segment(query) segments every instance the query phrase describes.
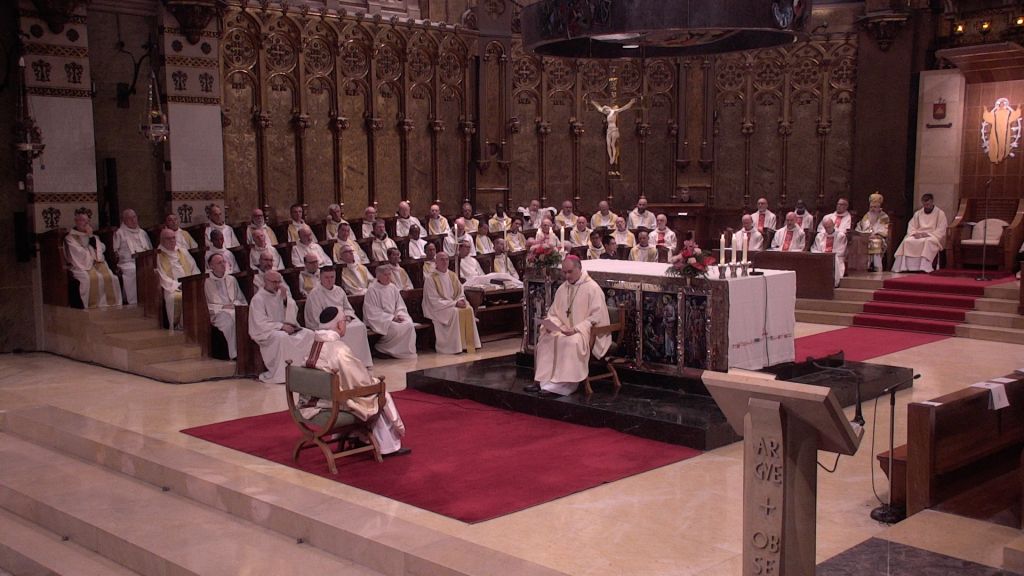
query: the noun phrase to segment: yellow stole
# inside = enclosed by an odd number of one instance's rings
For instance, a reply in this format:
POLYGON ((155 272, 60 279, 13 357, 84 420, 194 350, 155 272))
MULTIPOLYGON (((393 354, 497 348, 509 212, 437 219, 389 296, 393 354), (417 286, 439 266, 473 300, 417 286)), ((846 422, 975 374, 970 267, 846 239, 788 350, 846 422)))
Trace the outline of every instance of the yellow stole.
POLYGON ((88 308, 94 308, 98 306, 99 302, 99 277, 101 274, 107 278, 104 284, 104 289, 107 305, 113 305, 117 302, 114 292, 112 279, 113 275, 108 266, 105 260, 96 260, 95 256, 98 252, 90 246, 88 242, 89 237, 77 234, 73 235, 69 234, 93 255, 93 266, 86 271, 89 279, 89 301, 84 305, 88 308))
MULTIPOLYGON (((158 253, 158 261, 161 269, 167 277, 174 278, 173 272, 171 266, 171 262, 169 256, 163 251, 161 249, 158 253)), ((185 256, 182 249, 178 248, 176 252, 179 262, 187 277, 196 273, 188 259, 185 256)))
MULTIPOLYGON (((463 343, 468 353, 475 352, 475 342, 473 338, 475 323, 473 311, 471 307, 467 305, 465 308, 457 308, 460 334, 463 343)), ((454 300, 458 298, 460 292, 461 284, 456 274, 450 270, 446 273, 450 280, 452 286, 453 294, 449 298, 445 293, 442 286, 439 273, 434 273, 433 278, 438 294, 442 297, 454 300)))
POLYGON ((368 273, 365 267, 360 262, 355 262, 351 265, 346 265, 343 271, 343 278, 347 275, 350 280, 350 285, 364 289, 368 286, 369 280, 368 273))

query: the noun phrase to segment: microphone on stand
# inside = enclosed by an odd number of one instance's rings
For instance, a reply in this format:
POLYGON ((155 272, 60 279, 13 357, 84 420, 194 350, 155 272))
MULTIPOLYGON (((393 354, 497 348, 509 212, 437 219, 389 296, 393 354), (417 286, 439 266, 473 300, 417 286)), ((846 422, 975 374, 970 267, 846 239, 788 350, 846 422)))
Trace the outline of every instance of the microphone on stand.
POLYGON ((889 502, 871 510, 870 517, 879 522, 887 524, 894 524, 906 518, 905 508, 892 504, 893 484, 895 475, 894 470, 894 437, 895 415, 895 401, 896 393, 912 384, 916 380, 920 378, 921 374, 915 374, 913 377, 884 389, 881 394, 890 394, 890 434, 888 463, 889 491, 889 502))

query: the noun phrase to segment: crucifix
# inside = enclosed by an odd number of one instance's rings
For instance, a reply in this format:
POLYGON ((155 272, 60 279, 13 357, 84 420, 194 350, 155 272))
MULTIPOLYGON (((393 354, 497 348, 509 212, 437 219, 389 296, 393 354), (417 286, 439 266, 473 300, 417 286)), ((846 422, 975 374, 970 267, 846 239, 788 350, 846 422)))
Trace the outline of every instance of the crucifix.
POLYGON ((609 177, 622 177, 619 168, 620 151, 619 144, 619 129, 617 125, 618 116, 631 108, 636 102, 635 97, 623 106, 612 105, 618 96, 618 78, 612 76, 609 80, 611 98, 608 104, 602 105, 591 99, 592 106, 599 112, 605 116, 606 126, 606 145, 609 162, 609 177))

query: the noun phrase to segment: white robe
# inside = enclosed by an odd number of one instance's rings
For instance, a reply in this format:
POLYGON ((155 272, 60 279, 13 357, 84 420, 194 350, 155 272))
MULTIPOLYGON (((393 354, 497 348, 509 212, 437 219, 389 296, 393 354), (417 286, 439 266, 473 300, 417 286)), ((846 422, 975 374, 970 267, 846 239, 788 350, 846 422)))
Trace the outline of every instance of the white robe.
POLYGON ((520 232, 508 233, 505 237, 508 252, 518 252, 526 249, 526 240, 524 235, 520 232))
POLYGON ((304 311, 305 326, 311 328, 320 326, 319 318, 322 311, 330 306, 338 309, 340 315, 345 317, 347 321, 346 333, 342 340, 359 360, 367 367, 373 367, 373 361, 369 346, 366 325, 358 318, 343 289, 337 286, 328 291, 321 284, 308 295, 304 311))
POLYGON ((617 245, 624 245, 631 248, 636 244, 635 236, 630 230, 620 231, 616 230, 611 234, 615 240, 617 245))
POLYGON ((246 230, 246 243, 250 245, 254 245, 255 241, 253 237, 253 232, 257 230, 261 230, 265 233, 268 246, 278 245, 278 241, 274 232, 269 226, 264 225, 260 227, 256 227, 251 223, 246 230))
POLYGON ((469 241, 470 251, 470 255, 475 256, 477 252, 473 237, 467 232, 460 237, 456 238, 456 233, 453 229, 449 234, 445 236, 443 243, 443 250, 451 257, 455 257, 458 250, 458 246, 465 240, 469 241))
POLYGON ((749 232, 742 228, 733 233, 731 245, 732 249, 738 251, 737 261, 741 258, 742 254, 744 240, 749 236, 749 242, 747 248, 749 259, 749 253, 763 250, 764 246, 764 235, 755 228, 752 228, 749 232))
POLYGON ((587 259, 592 260, 600 259, 605 252, 604 246, 596 247, 589 245, 587 251, 587 259))
POLYGON ((264 383, 282 384, 285 382, 287 361, 291 360, 293 364, 302 366, 307 358, 313 339, 313 332, 301 327, 295 332, 289 335, 281 329, 285 323, 299 326, 297 319, 297 305, 290 295, 282 299, 280 295, 261 289, 253 296, 249 311, 249 335, 260 347, 261 355, 268 370, 258 377, 264 383))
MULTIPOLYGON (((308 225, 303 221, 298 221, 290 220, 287 229, 288 242, 297 244, 300 241, 298 232, 300 228, 308 225)), ((318 242, 315 233, 312 233, 312 242, 314 243, 318 242)))
MULTIPOLYGON (((817 229, 818 233, 824 232, 824 220, 831 218, 835 224, 835 228, 838 233, 847 234, 853 225, 852 215, 848 210, 844 215, 840 216, 834 212, 827 215, 821 220, 817 229)), ((798 224, 800 224, 800 219, 798 215, 798 224)))
POLYGON ((197 243, 188 232, 180 228, 175 231, 176 237, 176 243, 178 247, 187 251, 198 248, 198 244, 197 243))
POLYGON ((805 211, 803 215, 796 213, 797 223, 801 228, 805 230, 805 235, 812 233, 814 231, 813 229, 814 215, 808 211, 805 211))
POLYGON ((349 295, 356 296, 365 294, 373 279, 365 266, 357 262, 350 264, 346 264, 341 273, 342 287, 349 295))
POLYGON ((466 232, 471 234, 476 233, 479 229, 479 222, 476 218, 468 217, 463 217, 466 232))
POLYGON ((374 261, 379 262, 384 262, 388 261, 387 252, 390 248, 397 248, 397 244, 391 239, 385 236, 383 240, 376 238, 373 239, 371 246, 371 256, 374 261))
POLYGON ((777 218, 775 214, 769 210, 767 210, 763 213, 756 211, 751 215, 753 219, 754 228, 763 234, 764 230, 767 229, 775 230, 777 225, 777 218))
POLYGON ((572 213, 567 215, 560 211, 555 218, 554 225, 558 228, 574 228, 579 217, 572 213))
POLYGON ((935 261, 940 251, 944 248, 948 224, 947 216, 940 208, 934 207, 931 214, 926 214, 922 208, 916 212, 908 225, 907 235, 896 251, 892 272, 916 271, 931 272, 935 261), (924 233, 929 236, 922 238, 913 238, 915 233, 924 233))
POLYGON ((273 256, 274 261, 273 270, 284 270, 283 262, 277 249, 271 246, 267 246, 262 251, 256 246, 254 245, 250 247, 249 258, 250 268, 254 270, 258 270, 260 256, 263 251, 268 252, 273 256))
POLYGON ((431 236, 435 235, 450 234, 450 227, 446 217, 440 216, 436 219, 428 218, 426 234, 431 236))
POLYGON ((587 246, 590 242, 590 235, 592 230, 588 229, 580 230, 574 227, 569 234, 569 240, 574 248, 587 246))
POLYGON ((218 277, 211 271, 207 276, 204 286, 204 290, 211 323, 215 327, 222 332, 227 343, 229 358, 233 360, 237 355, 237 347, 235 325, 235 305, 244 305, 249 304, 239 286, 236 278, 227 273, 222 277, 218 277))
POLYGON ((422 234, 423 230, 423 227, 418 218, 411 216, 407 218, 397 217, 396 222, 396 236, 400 238, 409 236, 409 230, 414 225, 420 228, 422 234))
POLYGON ((845 260, 847 244, 847 235, 835 231, 831 236, 832 242, 831 250, 828 249, 827 243, 829 236, 826 232, 822 231, 817 234, 811 248, 811 252, 816 253, 831 253, 835 254, 835 286, 839 286, 840 281, 845 274, 845 260))
POLYGON ((598 210, 591 218, 590 222, 593 229, 604 227, 610 229, 614 229, 618 216, 610 211, 607 216, 603 215, 598 210))
POLYGON ((363 220, 361 230, 361 239, 371 238, 373 235, 373 227, 376 220, 371 221, 363 220))
POLYGON ((409 290, 413 290, 414 286, 409 275, 404 268, 397 265, 394 265, 392 276, 392 282, 398 285, 401 291, 409 290))
POLYGON ((152 246, 148 233, 140 227, 132 229, 123 225, 118 228, 113 238, 113 248, 118 257, 118 268, 121 273, 121 278, 124 290, 125 303, 131 305, 137 304, 137 270, 133 254, 152 250, 152 246))
POLYGON ((98 236, 84 234, 73 228, 64 239, 66 260, 70 271, 79 284, 79 292, 84 308, 90 308, 101 306, 113 306, 122 304, 122 297, 120 283, 107 264, 104 256, 106 248, 98 236), (92 240, 94 245, 89 244, 92 240))
POLYGON ((336 240, 338 237, 338 230, 342 221, 348 223, 343 218, 340 222, 336 222, 329 217, 325 222, 325 236, 327 240, 336 240))
POLYGON ((656 215, 648 209, 642 215, 635 209, 629 212, 627 220, 627 228, 634 229, 642 227, 652 231, 656 226, 656 215))
POLYGON ((424 316, 432 320, 436 339, 436 352, 444 354, 457 354, 466 349, 471 353, 481 346, 473 310, 467 303, 462 309, 455 305, 460 301, 466 302, 462 286, 456 275, 450 271, 446 274, 435 273, 424 279, 423 310, 424 316))
POLYGON ((601 359, 611 346, 611 337, 607 335, 597 339, 591 351, 590 346, 590 331, 596 326, 608 325, 610 321, 605 296, 601 288, 584 272, 576 285, 565 281, 556 292, 547 317, 562 327, 576 329, 578 333, 568 336, 558 332, 553 333, 542 328, 535 350, 535 378, 544 390, 564 395, 573 394, 580 382, 587 378, 589 371, 589 354, 601 359))
POLYGON ((478 233, 475 242, 476 249, 478 254, 492 254, 494 251, 493 242, 489 235, 478 233))
POLYGON ((524 220, 524 224, 523 228, 526 230, 537 229, 540 227, 542 222, 545 217, 553 217, 556 212, 554 208, 541 208, 534 212, 526 208, 521 207, 517 210, 523 215, 524 220))
POLYGON ((211 222, 205 229, 205 247, 212 247, 212 243, 210 237, 212 230, 216 228, 221 231, 224 239, 224 248, 230 249, 240 245, 233 228, 231 226, 226 224, 218 225, 211 222))
POLYGON ((392 283, 385 286, 374 280, 365 294, 363 307, 364 321, 368 327, 376 333, 382 335, 375 348, 382 353, 399 359, 412 359, 417 357, 416 348, 416 332, 415 327, 398 287, 392 283), (395 316, 403 319, 402 323, 394 321, 395 316))
POLYGON ((182 297, 180 278, 197 274, 199 270, 194 260, 189 252, 179 247, 173 252, 169 252, 162 247, 157 249, 157 269, 159 280, 163 295, 168 322, 172 329, 180 327, 182 307, 181 301, 182 297))
POLYGON ((630 251, 629 260, 641 262, 658 262, 658 252, 656 247, 649 245, 646 248, 636 244, 630 251))
POLYGON ((560 236, 554 232, 554 229, 549 230, 546 234, 540 229, 538 229, 534 237, 535 242, 543 242, 553 247, 561 247, 561 243, 560 236))
POLYGON ((503 217, 499 218, 496 214, 489 219, 488 223, 490 232, 504 232, 510 229, 513 221, 512 217, 507 214, 503 217))
POLYGON ((208 265, 211 257, 215 254, 221 254, 226 263, 226 274, 232 274, 242 271, 233 253, 226 248, 220 248, 208 247, 203 257, 205 263, 208 265))
POLYGON ((472 256, 468 256, 459 260, 460 276, 466 280, 476 277, 486 275, 478 261, 478 260, 472 256))
POLYGON ((346 244, 352 246, 356 259, 364 265, 369 263, 369 258, 356 240, 355 241, 350 234, 348 240, 341 240, 340 237, 334 245, 332 257, 334 261, 340 263, 343 261, 341 257, 341 247, 346 244))
POLYGON ((422 259, 426 257, 425 252, 426 241, 422 239, 418 239, 414 240, 410 239, 408 245, 408 257, 411 259, 422 259))
POLYGON ((305 263, 305 256, 309 253, 316 255, 318 262, 318 267, 321 267, 333 265, 333 261, 325 252, 319 244, 314 241, 307 245, 298 242, 293 246, 291 258, 293 267, 304 267, 305 263))
POLYGON ((519 274, 511 259, 509 258, 507 254, 498 254, 494 256, 493 263, 493 271, 496 273, 503 273, 507 274, 518 281, 520 278, 519 274))
POLYGON ((802 228, 797 227, 791 231, 787 228, 783 228, 776 231, 772 243, 771 250, 779 251, 783 251, 786 235, 792 233, 792 238, 787 251, 796 252, 803 251, 805 246, 805 233, 802 228))
POLYGON ((671 251, 675 250, 677 243, 677 237, 674 231, 667 228, 663 231, 656 229, 649 234, 650 243, 655 246, 663 245, 671 251))
POLYGON ((299 274, 298 283, 299 292, 302 297, 308 297, 309 293, 315 290, 320 284, 320 274, 319 270, 312 274, 302 269, 299 274))

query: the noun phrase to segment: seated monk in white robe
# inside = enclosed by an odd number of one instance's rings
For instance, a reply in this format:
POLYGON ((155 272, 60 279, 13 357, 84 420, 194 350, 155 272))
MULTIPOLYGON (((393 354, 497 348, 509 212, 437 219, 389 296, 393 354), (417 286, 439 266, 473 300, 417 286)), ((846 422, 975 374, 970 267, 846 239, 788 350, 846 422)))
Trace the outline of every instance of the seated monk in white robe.
POLYGON ((137 304, 137 272, 134 255, 153 249, 148 233, 138 225, 138 218, 136 212, 131 209, 127 209, 122 212, 121 225, 115 233, 113 239, 113 248, 118 258, 117 268, 120 272, 126 304, 132 305, 137 304))
POLYGON ((387 235, 385 228, 385 224, 383 220, 379 219, 375 221, 372 233, 371 251, 370 255, 373 261, 378 262, 387 262, 387 253, 389 249, 393 248, 397 249, 397 245, 394 240, 390 239, 387 235))
MULTIPOLYGON (((288 224, 287 229, 287 242, 298 243, 300 240, 299 232, 302 227, 307 225, 304 219, 304 207, 300 204, 293 204, 290 209, 290 213, 291 219, 288 224)), ((312 242, 318 242, 314 234, 313 236, 312 242)))
POLYGON ((598 208, 598 212, 594 213, 590 221, 591 229, 605 228, 609 231, 615 227, 618 217, 615 213, 611 212, 608 202, 603 200, 599 202, 598 208))
POLYGON ((459 269, 459 274, 467 287, 481 287, 487 290, 502 288, 508 289, 517 288, 522 288, 522 283, 515 277, 506 272, 495 271, 491 273, 485 273, 477 259, 469 253, 468 244, 464 243, 460 246, 459 269), (500 286, 492 281, 501 282, 500 286))
POLYGON ((511 253, 520 252, 526 250, 526 239, 522 231, 523 222, 521 218, 517 217, 513 219, 512 227, 504 237, 507 244, 507 251, 511 253))
POLYGON ((209 261, 209 271, 204 284, 204 290, 211 324, 222 333, 227 343, 229 358, 233 361, 237 355, 237 348, 235 324, 235 306, 248 304, 245 296, 239 286, 236 278, 227 272, 225 259, 219 254, 214 254, 209 261))
POLYGON ((374 226, 377 221, 377 209, 373 206, 367 206, 364 210, 360 232, 361 234, 360 238, 363 239, 371 238, 373 234, 373 230, 374 226))
POLYGON ((480 345, 475 315, 465 298, 462 286, 457 275, 449 270, 449 257, 445 252, 439 252, 435 259, 435 272, 424 279, 423 310, 425 316, 433 321, 436 343, 436 352, 444 354, 459 354, 465 350, 472 354, 480 345))
MULTIPOLYGON (((824 232, 824 221, 827 219, 832 219, 836 232, 846 235, 853 225, 852 214, 848 211, 849 203, 847 199, 840 197, 837 201, 836 211, 825 216, 822 220, 818 227, 817 232, 824 232)), ((798 224, 801 220, 800 215, 798 215, 798 224)))
POLYGON ((450 226, 447 220, 440 212, 440 208, 438 204, 432 204, 429 209, 429 216, 427 220, 427 236, 446 235, 450 233, 450 226))
POLYGON ((199 269, 190 253, 177 245, 174 231, 165 228, 161 231, 160 245, 157 251, 157 270, 165 306, 165 310, 170 328, 178 330, 182 329, 181 323, 182 307, 182 291, 179 279, 199 273, 199 269))
POLYGON ((417 226, 412 226, 409 231, 408 252, 408 256, 410 259, 417 260, 425 258, 426 254, 425 254, 427 242, 421 238, 421 228, 417 226))
POLYGON ((735 231, 732 235, 731 247, 741 255, 746 242, 748 253, 763 250, 764 246, 764 237, 762 233, 754 227, 752 215, 744 215, 742 218, 742 225, 740 230, 735 231))
POLYGON ((490 233, 489 224, 485 221, 481 221, 479 225, 475 242, 476 252, 479 254, 492 254, 494 250, 493 242, 489 234, 490 233))
POLYGON ((364 321, 371 330, 383 336, 374 348, 382 354, 399 359, 413 359, 417 358, 416 347, 416 329, 399 289, 391 280, 391 265, 383 264, 375 269, 376 277, 366 291, 363 305, 364 321))
POLYGON ((591 231, 590 241, 587 247, 587 260, 593 260, 600 259, 605 252, 601 231, 591 231))
POLYGON ((357 260, 365 265, 369 263, 369 259, 365 252, 355 239, 350 226, 349 222, 343 222, 339 225, 337 242, 334 244, 332 257, 335 262, 340 263, 342 259, 341 254, 342 248, 347 245, 351 247, 357 260))
MULTIPOLYGON (((322 329, 315 332, 313 344, 306 362, 306 368, 314 368, 339 375, 339 383, 344 391, 372 385, 377 382, 370 374, 363 362, 352 352, 346 343, 348 321, 337 308, 328 307, 320 315, 322 329)), ((372 439, 366 438, 362 440, 372 442, 384 457, 403 455, 411 452, 410 448, 402 448, 401 439, 405 433, 405 426, 399 414, 393 398, 389 393, 385 392, 386 399, 380 415, 374 422, 372 429, 372 439)), ((344 408, 364 422, 376 414, 379 408, 376 397, 360 397, 347 400, 344 408)), ((302 397, 299 404, 302 416, 308 419, 325 410, 331 411, 331 400, 302 397)))
POLYGON ((634 235, 631 231, 627 229, 627 224, 625 218, 619 217, 616 221, 616 229, 611 233, 617 245, 624 245, 631 248, 637 243, 634 235))
POLYGON ((211 230, 207 240, 207 248, 203 258, 208 263, 214 254, 220 254, 225 260, 228 274, 233 274, 241 271, 241 270, 233 253, 229 249, 225 248, 224 237, 219 229, 215 228, 211 230))
POLYGON ((463 219, 465 229, 468 234, 474 234, 478 232, 480 222, 474 216, 474 211, 473 206, 467 202, 462 205, 461 219, 463 219))
POLYGON ((333 264, 333 262, 320 245, 315 240, 312 230, 308 226, 304 225, 298 229, 299 241, 293 246, 291 258, 293 267, 303 267, 307 254, 313 254, 318 260, 318 267, 328 266, 333 264))
POLYGON ((259 268, 259 263, 263 254, 269 254, 273 262, 272 269, 277 270, 284 270, 283 262, 277 249, 272 246, 265 230, 257 230, 253 232, 253 242, 249 250, 250 267, 255 270, 259 268))
POLYGON ((233 228, 225 223, 223 209, 218 205, 213 205, 210 209, 210 222, 205 230, 205 247, 211 247, 211 233, 216 230, 222 234, 223 243, 223 247, 228 249, 240 246, 233 228))
POLYGON ((266 273, 273 270, 277 270, 274 266, 275 261, 274 256, 277 252, 274 248, 261 254, 254 270, 254 274, 252 278, 253 284, 256 289, 260 289, 264 287, 264 280, 266 273))
POLYGON ((508 275, 515 280, 519 281, 520 277, 517 269, 512 261, 508 256, 506 243, 503 238, 499 238, 494 241, 495 250, 492 267, 494 273, 500 273, 508 275))
POLYGON ((341 259, 340 264, 344 265, 341 275, 342 279, 342 286, 349 295, 356 296, 365 294, 372 281, 370 274, 366 267, 355 259, 355 253, 349 244, 343 245, 340 253, 341 259))
MULTIPOLYGON (((318 258, 312 253, 307 253, 304 262, 304 268, 300 271, 298 281, 298 287, 301 297, 305 298, 320 284, 320 263, 318 258)), ((311 327, 306 325, 312 329, 316 327, 316 324, 311 327)))
POLYGON ((476 252, 475 244, 471 235, 467 232, 465 227, 466 221, 462 217, 455 220, 455 226, 443 240, 443 249, 451 258, 457 255, 459 245, 464 241, 469 241, 471 246, 471 254, 475 256, 476 252))
POLYGON ((771 250, 776 251, 791 251, 796 252, 803 251, 805 246, 805 234, 802 228, 798 224, 796 215, 793 211, 786 214, 786 223, 785 227, 776 231, 773 238, 771 250))
POLYGON ((935 262, 940 252, 944 248, 948 224, 948 220, 943 210, 935 206, 933 196, 925 193, 922 197, 923 207, 915 213, 908 226, 907 235, 895 252, 893 272, 919 271, 929 273, 933 271, 935 262))
POLYGON ((656 220, 656 226, 655 230, 651 231, 649 235, 651 244, 656 247, 661 246, 665 246, 671 254, 675 251, 677 243, 677 237, 674 231, 668 228, 668 220, 666 215, 662 213, 657 215, 656 220))
POLYGON ((75 213, 75 226, 64 239, 65 254, 70 272, 79 284, 79 292, 84 308, 94 308, 100 306, 118 306, 122 304, 122 297, 120 283, 109 267, 105 259, 105 246, 93 232, 88 214, 83 212, 75 213))
POLYGON ((401 201, 398 206, 396 222, 396 237, 403 238, 410 235, 410 231, 413 226, 423 229, 419 219, 411 215, 411 210, 409 202, 401 201))
POLYGON ((512 218, 505 210, 504 204, 498 203, 495 207, 495 213, 488 221, 488 229, 494 232, 505 232, 511 229, 512 222, 512 218))
POLYGON ((366 325, 358 318, 343 289, 336 285, 336 270, 332 267, 326 267, 320 270, 320 281, 318 286, 308 295, 304 310, 305 327, 312 328, 321 325, 320 319, 322 311, 332 307, 338 309, 347 323, 347 331, 342 339, 355 356, 361 360, 367 368, 372 368, 373 362, 369 345, 366 325))
POLYGON ((401 266, 401 251, 397 248, 390 248, 387 252, 387 262, 393 267, 392 276, 392 280, 402 291, 413 290, 414 286, 408 273, 401 266))
POLYGON ((534 242, 538 243, 542 242, 547 244, 552 247, 558 248, 562 245, 562 241, 559 236, 552 227, 552 221, 550 218, 544 217, 541 222, 540 226, 537 230, 533 238, 534 242))
POLYGON ((836 229, 835 225, 829 216, 822 221, 823 230, 817 234, 814 243, 811 248, 811 253, 830 253, 835 255, 835 277, 834 284, 838 287, 842 278, 845 274, 845 259, 847 243, 847 236, 836 229))
POLYGON ((180 228, 180 221, 177 215, 172 214, 168 214, 165 219, 165 227, 170 229, 175 233, 177 246, 187 251, 199 248, 198 244, 193 238, 190 233, 180 228))
POLYGON ((342 211, 340 205, 336 203, 333 203, 328 206, 328 216, 325 222, 325 236, 327 240, 336 240, 338 237, 338 230, 341 223, 345 221, 342 215, 342 211))
POLYGON ((246 243, 251 245, 255 243, 254 235, 258 230, 263 232, 269 245, 277 245, 278 241, 274 232, 266 223, 264 214, 262 210, 255 207, 252 211, 251 221, 246 230, 246 243))
POLYGON ((569 395, 576 391, 580 382, 587 378, 589 371, 589 358, 592 353, 595 358, 603 357, 611 345, 611 337, 607 335, 597 339, 592 351, 590 347, 590 334, 593 327, 608 325, 610 321, 605 296, 601 288, 583 271, 580 260, 574 256, 569 256, 561 263, 565 279, 556 292, 547 316, 541 325, 540 333, 535 350, 535 380, 543 391, 560 395, 569 395))
POLYGON ((285 383, 287 361, 291 360, 295 365, 303 363, 313 341, 313 332, 300 327, 297 320, 297 306, 290 294, 280 273, 276 271, 268 271, 264 277, 264 287, 253 296, 249 311, 249 334, 252 340, 259 344, 262 357, 267 371, 259 375, 259 380, 266 383, 281 384, 285 383))
POLYGON ((584 247, 588 245, 590 240, 591 229, 588 226, 588 219, 583 216, 579 216, 574 226, 569 234, 569 240, 574 248, 579 247, 584 247))
POLYGON ((637 235, 637 243, 630 251, 629 258, 631 261, 644 262, 658 262, 658 253, 657 248, 649 244, 649 235, 647 231, 640 230, 637 235))

